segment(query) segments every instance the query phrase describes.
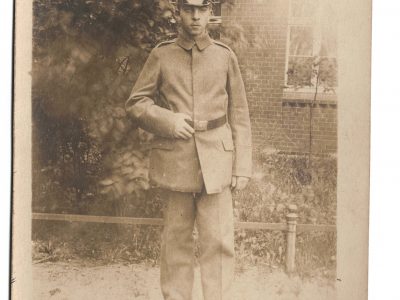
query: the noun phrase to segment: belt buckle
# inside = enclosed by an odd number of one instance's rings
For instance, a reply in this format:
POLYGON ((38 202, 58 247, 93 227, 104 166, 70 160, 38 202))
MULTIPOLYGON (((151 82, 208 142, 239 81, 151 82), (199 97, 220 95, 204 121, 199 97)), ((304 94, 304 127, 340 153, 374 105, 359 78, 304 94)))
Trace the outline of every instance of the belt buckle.
POLYGON ((195 119, 194 125, 195 123, 195 128, 193 128, 197 131, 205 131, 207 130, 208 122, 209 121, 196 121, 195 119))

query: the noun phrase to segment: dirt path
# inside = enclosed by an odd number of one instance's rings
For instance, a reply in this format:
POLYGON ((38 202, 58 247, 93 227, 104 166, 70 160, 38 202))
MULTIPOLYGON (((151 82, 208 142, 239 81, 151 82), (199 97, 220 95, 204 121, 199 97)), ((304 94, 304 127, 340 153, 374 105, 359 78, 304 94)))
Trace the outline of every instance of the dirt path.
MULTIPOLYGON (((116 299, 120 300, 137 299, 162 300, 159 284, 159 269, 142 265, 128 265, 118 264, 103 266, 83 266, 77 263, 62 263, 58 262, 37 264, 33 265, 34 287, 34 300, 41 300, 49 299, 56 300, 88 300, 92 299, 101 300, 116 299)), ((325 279, 302 280, 298 277, 289 278, 284 272, 276 270, 272 272, 265 268, 256 267, 236 274, 234 286, 234 293, 237 300, 258 300, 265 299, 282 300, 301 299, 308 300, 312 299, 325 300, 336 299, 335 288, 325 279)), ((196 274, 193 300, 202 300, 199 277, 199 271, 196 269, 196 274)))

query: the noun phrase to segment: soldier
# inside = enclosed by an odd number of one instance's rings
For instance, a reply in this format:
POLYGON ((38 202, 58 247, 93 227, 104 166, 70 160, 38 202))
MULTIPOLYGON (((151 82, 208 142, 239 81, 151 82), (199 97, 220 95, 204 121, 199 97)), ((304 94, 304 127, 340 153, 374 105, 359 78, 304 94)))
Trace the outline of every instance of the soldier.
POLYGON ((192 298, 192 292, 194 272, 194 253, 193 230, 195 220, 199 234, 201 279, 204 299, 233 299, 230 293, 234 272, 234 238, 232 196, 231 191, 243 189, 251 176, 251 163, 252 159, 251 134, 248 107, 245 91, 236 56, 230 48, 222 43, 211 39, 208 34, 206 28, 211 12, 210 1, 180 0, 178 6, 181 28, 177 39, 159 44, 151 52, 126 104, 127 113, 138 122, 142 128, 155 134, 151 152, 149 176, 152 184, 163 190, 162 194, 166 202, 161 252, 161 288, 165 300, 187 300, 192 298))

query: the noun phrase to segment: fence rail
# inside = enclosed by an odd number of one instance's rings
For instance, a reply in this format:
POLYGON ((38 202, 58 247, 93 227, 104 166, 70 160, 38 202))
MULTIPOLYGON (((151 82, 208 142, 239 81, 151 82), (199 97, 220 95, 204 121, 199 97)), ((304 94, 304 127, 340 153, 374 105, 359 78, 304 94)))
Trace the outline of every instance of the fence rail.
MULTIPOLYGON (((336 225, 298 224, 297 223, 297 219, 298 217, 296 213, 297 209, 296 205, 290 205, 289 208, 290 212, 286 217, 286 223, 274 223, 252 222, 235 222, 235 229, 260 230, 269 230, 286 231, 286 240, 287 244, 286 255, 286 269, 289 274, 295 271, 295 251, 296 237, 297 233, 315 231, 332 232, 336 232, 336 225)), ((62 221, 69 222, 108 223, 118 224, 141 225, 163 226, 163 218, 139 218, 127 217, 105 216, 84 215, 68 214, 36 213, 32 213, 32 219, 37 220, 62 221)))

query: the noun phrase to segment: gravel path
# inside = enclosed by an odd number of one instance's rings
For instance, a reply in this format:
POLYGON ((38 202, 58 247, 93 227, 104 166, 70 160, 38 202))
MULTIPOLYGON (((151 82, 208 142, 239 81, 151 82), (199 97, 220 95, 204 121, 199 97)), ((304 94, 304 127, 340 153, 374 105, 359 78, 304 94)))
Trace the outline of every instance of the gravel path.
MULTIPOLYGON (((118 264, 102 266, 84 266, 78 263, 58 263, 43 263, 33 265, 34 287, 34 300, 41 300, 49 299, 56 300, 87 300, 92 299, 101 300, 116 299, 120 300, 135 299, 162 300, 159 284, 159 268, 133 264, 129 265, 118 264)), ((311 280, 303 280, 298 277, 288 277, 284 272, 277 270, 270 271, 270 269, 263 267, 256 267, 237 273, 235 279, 234 290, 237 300, 259 300, 264 299, 289 300, 293 299, 316 300, 336 300, 336 294, 333 285, 325 279, 319 278, 311 280)), ((193 300, 202 300, 199 276, 199 271, 197 268, 193 296, 193 300)))

